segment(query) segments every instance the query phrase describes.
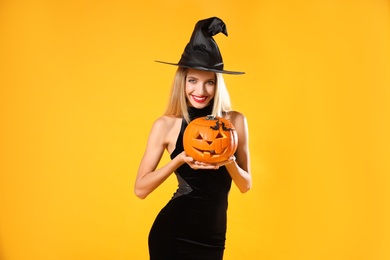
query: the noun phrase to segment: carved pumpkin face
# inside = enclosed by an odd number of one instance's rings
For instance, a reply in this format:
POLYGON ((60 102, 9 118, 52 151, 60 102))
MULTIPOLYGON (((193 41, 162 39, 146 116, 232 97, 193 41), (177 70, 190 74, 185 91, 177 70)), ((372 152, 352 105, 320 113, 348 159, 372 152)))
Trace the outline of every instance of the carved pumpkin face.
POLYGON ((219 117, 208 116, 195 119, 189 123, 184 133, 183 142, 184 149, 187 155, 192 157, 194 160, 209 163, 215 163, 225 161, 234 154, 237 148, 238 142, 237 134, 232 123, 229 120, 219 117))

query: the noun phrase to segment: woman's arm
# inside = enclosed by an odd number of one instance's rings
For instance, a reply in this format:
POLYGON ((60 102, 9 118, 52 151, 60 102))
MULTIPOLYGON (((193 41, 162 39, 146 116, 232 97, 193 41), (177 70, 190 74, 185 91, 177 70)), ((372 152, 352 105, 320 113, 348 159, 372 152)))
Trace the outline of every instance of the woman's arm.
POLYGON ((138 198, 144 199, 161 184, 180 166, 186 161, 184 157, 181 153, 164 166, 156 170, 156 169, 167 146, 168 142, 168 137, 169 131, 172 125, 168 123, 169 119, 165 117, 161 117, 155 121, 149 136, 145 152, 140 164, 134 188, 134 192, 138 198))
POLYGON ((225 165, 235 184, 243 194, 244 193, 251 189, 252 183, 250 168, 250 158, 248 138, 248 129, 247 122, 245 116, 237 112, 233 112, 230 119, 235 127, 238 137, 238 145, 236 153, 236 160, 233 160, 225 165))

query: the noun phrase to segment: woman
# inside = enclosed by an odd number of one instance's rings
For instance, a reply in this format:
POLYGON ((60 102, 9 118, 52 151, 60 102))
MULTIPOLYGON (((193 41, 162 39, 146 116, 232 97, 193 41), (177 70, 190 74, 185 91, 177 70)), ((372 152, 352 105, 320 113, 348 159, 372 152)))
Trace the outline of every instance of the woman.
POLYGON ((227 34, 225 24, 219 18, 213 17, 198 22, 178 64, 163 62, 169 64, 179 66, 174 79, 171 98, 165 115, 156 120, 150 133, 145 153, 140 165, 135 185, 135 194, 140 198, 145 198, 173 173, 177 176, 179 186, 172 198, 159 214, 156 219, 149 234, 149 247, 150 259, 208 259, 212 260, 222 259, 225 245, 227 200, 232 180, 241 192, 246 193, 251 187, 251 181, 248 142, 248 133, 246 119, 241 113, 230 110, 230 99, 221 73, 234 74, 242 74, 242 72, 227 71, 223 69, 222 57, 212 36, 220 32, 227 34), (238 146, 235 155, 223 162, 214 164, 195 161, 184 152, 183 145, 183 134, 186 127, 191 120, 208 115, 224 117, 231 121, 235 127, 238 137, 238 146), (157 169, 164 150, 167 150, 171 157, 171 161, 157 169))

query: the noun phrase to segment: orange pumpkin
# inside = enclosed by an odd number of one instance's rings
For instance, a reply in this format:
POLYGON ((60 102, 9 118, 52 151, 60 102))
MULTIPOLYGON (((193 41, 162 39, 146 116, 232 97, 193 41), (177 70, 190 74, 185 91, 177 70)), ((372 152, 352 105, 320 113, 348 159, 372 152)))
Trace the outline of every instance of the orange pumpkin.
POLYGON ((209 163, 215 163, 225 161, 235 153, 238 143, 237 133, 232 123, 225 118, 210 116, 195 119, 189 123, 184 133, 183 142, 184 149, 187 155, 197 161, 209 163))

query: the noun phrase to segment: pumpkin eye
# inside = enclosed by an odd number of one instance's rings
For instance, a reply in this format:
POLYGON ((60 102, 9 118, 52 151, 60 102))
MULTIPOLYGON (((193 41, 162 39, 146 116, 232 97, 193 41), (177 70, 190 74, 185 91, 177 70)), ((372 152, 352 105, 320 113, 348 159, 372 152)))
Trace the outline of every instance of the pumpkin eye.
POLYGON ((218 138, 223 138, 223 134, 222 136, 221 133, 217 133, 219 134, 215 137, 218 138))
POLYGON ((199 134, 198 135, 196 138, 196 139, 201 140, 204 138, 199 134))

